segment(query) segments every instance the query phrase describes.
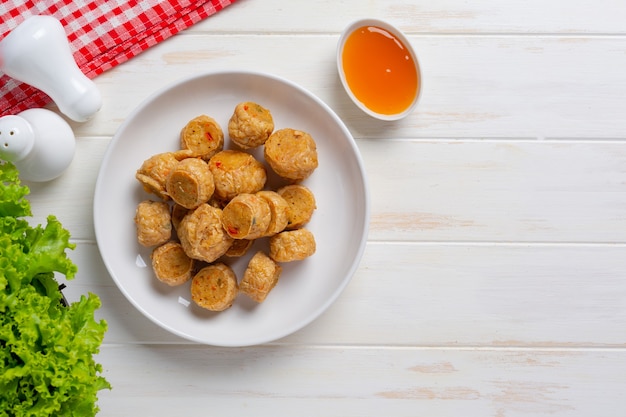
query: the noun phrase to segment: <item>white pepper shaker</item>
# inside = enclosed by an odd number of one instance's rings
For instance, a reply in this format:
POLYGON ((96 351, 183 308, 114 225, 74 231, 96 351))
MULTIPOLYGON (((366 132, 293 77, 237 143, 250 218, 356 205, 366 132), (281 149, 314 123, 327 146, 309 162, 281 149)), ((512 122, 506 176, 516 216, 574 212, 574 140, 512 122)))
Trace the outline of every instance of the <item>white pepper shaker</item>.
POLYGON ((0 71, 15 79, 35 87, 46 93, 56 104, 61 112, 74 121, 83 122, 91 118, 102 106, 102 99, 99 91, 95 83, 83 74, 78 67, 74 59, 63 27, 57 19, 51 16, 38 15, 29 17, 9 33, 5 38, 0 41, 0 71))
POLYGON ((18 114, 0 117, 0 159, 12 162, 17 168, 22 180, 37 182, 49 181, 61 175, 69 166, 74 156, 75 150, 75 137, 69 124, 59 115, 49 110, 43 109, 29 109, 18 114))

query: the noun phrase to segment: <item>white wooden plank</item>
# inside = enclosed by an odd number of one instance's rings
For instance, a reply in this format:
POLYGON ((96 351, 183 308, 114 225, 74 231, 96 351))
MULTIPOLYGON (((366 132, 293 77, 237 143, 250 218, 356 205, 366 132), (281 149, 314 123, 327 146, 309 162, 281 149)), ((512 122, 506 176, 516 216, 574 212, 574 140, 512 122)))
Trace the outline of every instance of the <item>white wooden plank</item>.
MULTIPOLYGON (((626 266, 626 245, 434 245, 369 243, 360 267, 349 286, 330 309, 317 320, 302 330, 277 342, 281 345, 353 345, 420 346, 626 347, 626 290, 622 284, 626 266)), ((89 291, 99 295, 104 304, 98 315, 109 322, 106 343, 187 343, 162 330, 134 309, 114 285, 100 259, 95 245, 81 242, 71 256, 79 266, 79 274, 65 291, 70 302, 89 291)))
MULTIPOLYGON (((372 213, 370 239, 378 241, 406 241, 573 242, 625 242, 626 216, 626 144, 622 142, 566 141, 469 141, 360 139, 358 143, 365 165, 371 192, 372 213)), ((56 214, 75 239, 94 241, 92 199, 100 162, 109 140, 105 138, 80 138, 75 158, 68 171, 60 178, 50 183, 32 184, 30 199, 34 207, 34 222, 42 223, 49 214, 56 214)), ((117 213, 121 222, 135 214, 117 213)), ((134 176, 134 168, 128 174, 130 179, 134 176)))
POLYGON ((433 1, 399 0, 343 2, 328 0, 309 1, 303 0, 266 0, 262 1, 240 0, 218 14, 192 27, 189 31, 202 31, 249 32, 253 34, 260 32, 278 33, 285 32, 295 33, 302 32, 337 32, 343 29, 349 22, 358 18, 369 17, 384 19, 394 23, 410 33, 523 33, 625 33, 623 23, 626 19, 626 9, 620 0, 578 1, 574 3, 562 0, 548 2, 537 0, 522 2, 495 2, 487 0, 473 1, 451 0, 433 1))
POLYGON ((99 357, 105 368, 105 375, 113 385, 113 390, 100 392, 101 416, 148 415, 155 417, 178 415, 199 416, 228 413, 240 416, 280 415, 317 416, 413 416, 418 415, 567 416, 612 415, 624 405, 623 392, 626 387, 626 378, 622 371, 624 350, 592 351, 544 350, 476 350, 339 348, 335 349, 306 348, 286 350, 281 347, 241 349, 214 349, 196 346, 105 346, 99 357))
POLYGON ((591 143, 587 142, 489 141, 414 141, 360 140, 359 146, 365 162, 372 194, 371 240, 474 241, 519 242, 624 242, 626 227, 626 169, 626 146, 623 142, 591 143))
POLYGON ((96 314, 110 324, 99 358, 114 389, 100 394, 101 415, 194 416, 224 413, 236 415, 361 416, 469 415, 506 417, 619 415, 624 408, 626 336, 625 240, 626 94, 626 8, 621 0, 508 2, 447 0, 432 2, 407 0, 369 1, 239 0, 236 4, 96 79, 104 98, 104 107, 91 122, 72 125, 79 138, 77 156, 65 176, 48 184, 31 184, 35 223, 56 213, 79 246, 70 253, 80 270, 65 292, 70 301, 89 291, 99 294, 104 305, 96 314), (315 322, 296 333, 269 345, 238 349, 224 349, 190 343, 168 333, 141 315, 122 295, 107 273, 95 244, 91 204, 98 169, 110 137, 141 101, 167 84, 204 70, 250 69, 278 74, 304 86, 331 106, 355 135, 366 166, 372 190, 372 228, 365 256, 351 284, 332 307, 315 322), (380 17, 406 30, 423 66, 424 86, 417 112, 401 122, 386 123, 369 120, 348 100, 337 78, 334 59, 339 32, 356 17, 380 17))
POLYGON ((345 122, 356 137, 441 138, 626 138, 626 121, 621 112, 626 105, 626 80, 620 70, 626 66, 626 37, 607 37, 417 36, 409 37, 420 59, 424 82, 420 101, 415 112, 405 120, 394 123, 373 120, 357 109, 342 89, 336 70, 335 60, 336 36, 297 35, 297 43, 293 35, 223 35, 205 36, 187 35, 172 38, 96 79, 103 95, 104 106, 92 121, 73 125, 79 136, 112 135, 126 117, 148 96, 184 77, 212 70, 257 70, 282 76, 307 88, 331 106, 345 122), (272 45, 272 57, 267 56, 267 43, 272 45))

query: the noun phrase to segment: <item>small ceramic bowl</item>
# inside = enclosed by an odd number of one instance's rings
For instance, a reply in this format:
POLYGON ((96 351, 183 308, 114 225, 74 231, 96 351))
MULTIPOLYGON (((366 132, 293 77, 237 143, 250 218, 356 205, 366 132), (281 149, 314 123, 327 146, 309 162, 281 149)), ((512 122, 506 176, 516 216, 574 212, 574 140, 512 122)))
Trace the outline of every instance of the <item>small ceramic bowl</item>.
POLYGON ((417 105, 422 85, 422 79, 417 57, 410 42, 400 30, 388 22, 376 19, 361 19, 355 21, 346 27, 340 37, 337 49, 337 67, 341 81, 348 95, 361 110, 372 117, 388 121, 399 120, 409 115, 417 105), (401 78, 394 80, 389 77, 403 74, 401 78), (355 42, 357 36, 362 38, 355 42), (363 91, 375 89, 377 91, 363 91))

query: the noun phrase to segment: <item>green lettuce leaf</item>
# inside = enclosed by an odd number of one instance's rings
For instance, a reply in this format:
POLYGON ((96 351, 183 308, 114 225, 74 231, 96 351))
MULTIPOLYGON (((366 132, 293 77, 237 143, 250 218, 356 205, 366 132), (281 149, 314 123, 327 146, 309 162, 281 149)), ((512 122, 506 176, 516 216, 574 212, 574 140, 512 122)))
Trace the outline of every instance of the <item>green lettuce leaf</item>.
POLYGON ((90 293, 66 307, 54 275, 60 273, 73 280, 78 269, 67 256, 66 250, 76 248, 71 242, 69 233, 54 216, 48 216, 46 225, 31 226, 23 217, 31 215, 30 203, 25 197, 29 192, 28 188, 20 184, 15 166, 4 162, 0 167, 0 416, 33 417, 56 416, 94 416, 97 412, 97 392, 111 387, 102 375, 102 366, 95 362, 94 356, 98 353, 107 328, 105 320, 96 321, 94 316, 101 303, 97 295, 90 293))

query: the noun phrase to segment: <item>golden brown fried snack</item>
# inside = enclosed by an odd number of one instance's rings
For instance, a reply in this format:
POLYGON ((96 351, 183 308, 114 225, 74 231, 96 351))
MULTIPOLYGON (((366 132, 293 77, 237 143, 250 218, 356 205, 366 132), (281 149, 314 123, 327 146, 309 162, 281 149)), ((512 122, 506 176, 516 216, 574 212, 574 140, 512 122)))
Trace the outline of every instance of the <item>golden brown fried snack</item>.
POLYGON ((170 210, 168 203, 161 201, 144 200, 137 205, 134 221, 136 226, 138 242, 145 247, 160 245, 166 242, 171 238, 172 230, 170 210))
POLYGON ((149 193, 154 194, 164 200, 169 200, 165 184, 168 176, 173 167, 177 165, 179 161, 174 152, 167 152, 154 155, 143 162, 141 166, 136 172, 135 177, 141 184, 144 190, 149 193))
POLYGON ((264 199, 269 205, 271 215, 271 219, 264 235, 265 236, 271 236, 284 230, 288 224, 289 218, 289 205, 285 199, 281 195, 274 191, 260 191, 255 194, 264 199))
POLYGON ((241 293, 245 294, 255 301, 260 303, 264 301, 271 290, 274 288, 278 281, 282 270, 281 266, 275 262, 263 252, 258 251, 251 259, 245 271, 241 282, 238 287, 241 293))
POLYGON ((274 132, 265 143, 264 150, 264 156, 266 161, 276 174, 284 178, 296 181, 302 180, 308 177, 318 166, 318 160, 316 144, 310 134, 302 131, 288 128, 284 128, 274 132))
POLYGON ((207 204, 202 204, 183 218, 178 227, 178 236, 185 252, 190 258, 201 260, 209 263, 213 262, 226 253, 234 240, 224 231, 222 224, 222 210, 211 206, 207 204))
POLYGON ((288 212, 288 223, 285 229, 288 230, 292 230, 300 228, 309 222, 316 208, 315 196, 311 190, 302 184, 291 184, 278 189, 277 193, 287 201, 289 207, 288 212))
POLYGON ((288 262, 302 260, 314 254, 316 250, 316 244, 313 233, 306 229, 297 229, 299 230, 285 231, 280 233, 270 238, 270 257, 277 262, 288 262))
POLYGON ((244 193, 236 196, 226 205, 223 211, 222 224, 227 233, 234 239, 255 239, 264 235, 271 220, 271 213, 269 205, 266 200, 254 194, 244 193))
POLYGON ((184 150, 190 150, 192 155, 207 160, 215 154, 223 149, 224 141, 224 135, 222 129, 217 121, 211 117, 206 115, 200 115, 189 121, 181 131, 180 138, 181 148, 184 150))
POLYGON ((264 144, 274 130, 274 125, 273 118, 270 111, 262 106, 254 102, 246 101, 248 102, 239 103, 235 108, 234 112, 229 121, 228 128, 229 136, 232 141, 239 146, 244 149, 254 148, 264 144))
POLYGON ((199 158, 188 158, 181 161, 171 169, 166 181, 166 190, 168 194, 174 202, 186 208, 191 209, 195 208, 209 200, 213 194, 215 187, 212 174, 208 166, 207 162, 199 158))
POLYGON ((192 278, 191 289, 191 296, 193 301, 199 306, 205 309, 213 311, 223 311, 231 307, 238 291, 237 279, 232 269, 223 263, 217 263, 203 268, 192 278))
POLYGON ((229 150, 220 151, 209 160, 209 167, 214 177, 215 189, 215 193, 217 198, 228 201, 237 195, 243 193, 255 193, 263 188, 267 179, 267 175, 263 164, 257 160, 250 154, 241 151, 229 150))
POLYGON ((190 209, 188 209, 178 204, 174 203, 172 206, 171 211, 171 218, 172 224, 174 227, 174 229, 178 229, 180 223, 186 214, 187 215, 190 211, 190 209))
POLYGON ((151 255, 152 267, 156 277, 160 281, 170 286, 175 286, 180 285, 186 282, 191 278, 194 266, 194 260, 188 257, 179 243, 170 241, 154 249, 151 255))
POLYGON ((232 244, 228 250, 225 254, 225 256, 234 258, 235 257, 241 257, 247 253, 247 252, 253 244, 255 240, 241 239, 235 239, 232 244))

